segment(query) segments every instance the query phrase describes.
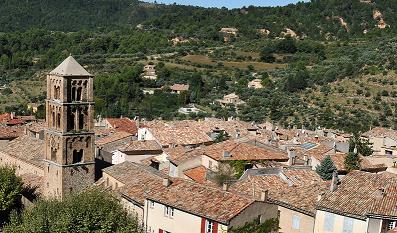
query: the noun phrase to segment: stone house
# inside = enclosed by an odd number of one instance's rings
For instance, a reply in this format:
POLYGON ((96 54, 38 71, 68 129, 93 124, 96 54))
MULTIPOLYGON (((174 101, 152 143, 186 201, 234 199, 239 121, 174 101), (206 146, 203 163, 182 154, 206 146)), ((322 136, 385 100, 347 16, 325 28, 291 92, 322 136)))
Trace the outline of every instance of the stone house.
POLYGON ((187 92, 189 89, 189 85, 187 84, 172 84, 174 85, 170 86, 171 92, 177 94, 181 94, 183 92, 187 92))
POLYGON ((234 93, 230 93, 232 94, 225 95, 223 98, 223 99, 216 100, 220 105, 224 107, 230 105, 238 106, 244 104, 245 104, 245 102, 239 98, 239 96, 234 93))

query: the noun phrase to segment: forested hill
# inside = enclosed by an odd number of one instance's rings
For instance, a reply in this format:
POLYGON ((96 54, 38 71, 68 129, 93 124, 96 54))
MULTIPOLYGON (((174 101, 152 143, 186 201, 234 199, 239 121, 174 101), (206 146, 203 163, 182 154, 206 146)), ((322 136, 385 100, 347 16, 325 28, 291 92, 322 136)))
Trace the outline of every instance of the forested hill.
POLYGON ((49 30, 68 31, 110 29, 129 27, 134 27, 138 24, 143 23, 147 29, 164 29, 177 34, 200 37, 207 37, 218 31, 220 27, 237 27, 240 31, 242 36, 251 37, 259 36, 257 29, 269 29, 271 37, 276 37, 287 28, 291 30, 301 37, 308 36, 314 38, 338 38, 350 36, 362 36, 364 32, 372 33, 382 31, 388 31, 397 32, 397 20, 395 16, 397 12, 397 0, 313 0, 309 3, 300 3, 283 7, 250 7, 232 10, 222 9, 211 9, 174 5, 160 5, 145 3, 134 0, 3 0, 0 9, 0 31, 6 32, 37 27, 49 30), (379 31, 379 27, 384 29, 379 31))

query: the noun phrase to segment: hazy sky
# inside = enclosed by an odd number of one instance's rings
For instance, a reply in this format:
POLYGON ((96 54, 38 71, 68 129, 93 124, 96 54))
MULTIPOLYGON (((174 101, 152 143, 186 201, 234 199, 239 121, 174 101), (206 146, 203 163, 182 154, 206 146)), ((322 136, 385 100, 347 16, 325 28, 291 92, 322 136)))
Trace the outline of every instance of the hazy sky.
MULTIPOLYGON (((295 3, 300 1, 296 0, 158 0, 156 1, 160 3, 173 4, 175 1, 177 4, 188 5, 194 5, 208 7, 222 7, 224 6, 230 8, 239 8, 239 7, 252 5, 257 6, 279 6, 286 5, 290 3, 295 3)), ((154 0, 146 0, 149 2, 154 2, 154 0)))

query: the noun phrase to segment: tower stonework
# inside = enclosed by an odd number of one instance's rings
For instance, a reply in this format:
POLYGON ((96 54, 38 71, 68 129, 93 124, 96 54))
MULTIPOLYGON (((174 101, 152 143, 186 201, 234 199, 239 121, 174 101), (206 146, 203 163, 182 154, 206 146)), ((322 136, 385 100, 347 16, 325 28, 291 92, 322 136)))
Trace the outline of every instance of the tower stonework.
POLYGON ((94 107, 93 92, 93 76, 86 71, 71 55, 56 68, 47 75, 46 123, 45 144, 44 174, 44 195, 48 197, 63 197, 71 193, 81 191, 94 183, 95 175, 94 134, 93 129, 94 125, 93 120, 94 107))

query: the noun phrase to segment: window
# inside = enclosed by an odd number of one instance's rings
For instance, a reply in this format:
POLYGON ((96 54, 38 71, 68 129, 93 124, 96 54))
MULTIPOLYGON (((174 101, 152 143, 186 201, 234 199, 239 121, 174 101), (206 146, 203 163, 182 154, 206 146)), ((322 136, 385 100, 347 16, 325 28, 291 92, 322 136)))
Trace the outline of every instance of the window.
POLYGON ((82 149, 78 151, 76 150, 73 151, 73 163, 78 163, 82 162, 83 158, 83 154, 84 154, 82 149))
POLYGON ((300 220, 301 220, 299 216, 293 215, 292 220, 292 228, 297 230, 300 229, 300 220))
POLYGON ((164 214, 165 216, 171 218, 174 216, 174 208, 166 206, 165 205, 164 214))
POLYGON ((388 225, 388 230, 390 230, 394 229, 397 225, 397 221, 390 221, 388 225))
POLYGON ((343 229, 343 233, 353 233, 353 223, 354 223, 353 219, 348 217, 344 217, 343 229))
POLYGON ((205 225, 205 233, 213 233, 213 223, 212 221, 207 219, 205 225))
POLYGON ((334 214, 326 212, 325 214, 324 225, 324 230, 329 232, 333 232, 334 222, 334 214))

